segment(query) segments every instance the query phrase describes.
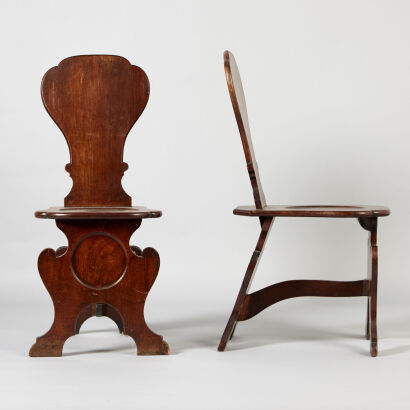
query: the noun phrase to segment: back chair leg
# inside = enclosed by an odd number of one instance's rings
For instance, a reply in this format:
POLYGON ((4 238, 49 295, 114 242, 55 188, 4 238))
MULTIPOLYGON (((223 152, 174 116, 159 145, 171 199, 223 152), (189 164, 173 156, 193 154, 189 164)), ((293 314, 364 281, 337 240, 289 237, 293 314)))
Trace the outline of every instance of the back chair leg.
POLYGON ((368 250, 368 275, 370 282, 368 300, 368 311, 366 336, 370 341, 370 352, 373 357, 377 356, 378 352, 377 323, 377 292, 378 270, 378 258, 377 235, 377 218, 359 218, 359 222, 365 230, 369 231, 368 250))
POLYGON ((377 292, 378 270, 378 249, 376 243, 376 234, 377 226, 376 230, 371 233, 371 237, 369 241, 369 252, 371 255, 371 260, 370 271, 371 276, 370 297, 370 331, 371 353, 373 357, 377 356, 378 352, 377 322, 377 292))
POLYGON ((224 351, 228 342, 232 337, 236 326, 239 314, 242 310, 247 293, 249 289, 260 258, 263 252, 264 246, 272 225, 274 218, 270 217, 269 218, 265 218, 261 221, 262 229, 257 244, 250 261, 235 304, 231 315, 229 319, 219 345, 218 347, 218 351, 224 351))
POLYGON ((369 340, 370 340, 370 314, 369 316, 370 308, 370 298, 368 295, 366 302, 367 309, 366 322, 366 331, 365 329, 366 335, 366 339, 369 340))

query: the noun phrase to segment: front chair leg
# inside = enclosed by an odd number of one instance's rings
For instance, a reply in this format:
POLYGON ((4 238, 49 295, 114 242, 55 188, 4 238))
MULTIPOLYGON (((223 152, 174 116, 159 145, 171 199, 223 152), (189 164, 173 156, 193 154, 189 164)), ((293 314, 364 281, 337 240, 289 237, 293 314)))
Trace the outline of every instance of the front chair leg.
POLYGON ((232 312, 218 346, 218 351, 224 351, 228 342, 233 335, 237 322, 239 314, 242 309, 244 301, 250 286, 259 261, 274 218, 264 218, 261 222, 262 228, 256 247, 253 253, 240 289, 232 312))
POLYGON ((232 330, 229 340, 231 340, 233 337, 236 329, 237 323, 238 322, 236 322, 232 330))
POLYGON ((370 341, 370 351, 372 357, 376 357, 378 353, 377 321, 377 292, 378 270, 378 258, 377 235, 377 218, 373 217, 374 218, 359 218, 359 222, 365 230, 369 231, 368 250, 368 275, 370 282, 368 300, 368 308, 366 330, 366 336, 370 341))

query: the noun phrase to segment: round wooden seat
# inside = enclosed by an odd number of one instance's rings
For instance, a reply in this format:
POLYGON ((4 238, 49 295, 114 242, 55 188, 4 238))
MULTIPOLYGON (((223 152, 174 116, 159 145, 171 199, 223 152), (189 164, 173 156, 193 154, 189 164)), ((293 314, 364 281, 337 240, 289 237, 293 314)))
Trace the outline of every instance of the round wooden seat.
POLYGON ((389 208, 381 206, 370 206, 366 205, 360 206, 347 206, 325 205, 290 206, 279 206, 267 205, 261 209, 257 209, 255 206, 240 206, 234 209, 233 213, 236 215, 249 216, 256 216, 261 217, 265 216, 276 217, 313 217, 354 218, 379 217, 388 216, 390 212, 389 208))

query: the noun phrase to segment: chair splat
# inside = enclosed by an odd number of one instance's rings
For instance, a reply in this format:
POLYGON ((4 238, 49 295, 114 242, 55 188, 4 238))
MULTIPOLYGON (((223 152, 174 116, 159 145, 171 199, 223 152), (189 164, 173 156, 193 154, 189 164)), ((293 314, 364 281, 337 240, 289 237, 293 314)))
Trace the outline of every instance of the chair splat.
POLYGON ((121 185, 121 179, 128 166, 123 160, 124 144, 128 133, 145 108, 149 97, 149 82, 145 73, 141 68, 131 65, 124 57, 104 55, 73 56, 62 61, 59 65, 48 70, 43 79, 41 88, 42 100, 48 112, 64 134, 69 147, 71 162, 65 167, 74 182, 71 191, 65 199, 65 206, 131 206, 131 198, 126 194, 121 185))
POLYGON ((225 74, 229 92, 234 112, 241 138, 247 165, 247 168, 250 179, 256 208, 261 209, 266 206, 265 196, 263 191, 253 147, 250 130, 244 92, 238 68, 233 54, 228 51, 224 51, 224 60, 225 74))

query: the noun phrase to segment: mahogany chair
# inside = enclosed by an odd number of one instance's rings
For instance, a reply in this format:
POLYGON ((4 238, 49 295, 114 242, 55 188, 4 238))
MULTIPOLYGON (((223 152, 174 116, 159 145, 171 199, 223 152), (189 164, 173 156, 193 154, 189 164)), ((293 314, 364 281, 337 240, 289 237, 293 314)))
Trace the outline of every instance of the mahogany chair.
POLYGON ((378 266, 377 229, 378 217, 390 215, 390 211, 387 207, 373 206, 282 206, 266 205, 265 197, 263 192, 253 149, 244 94, 238 69, 234 57, 229 51, 224 51, 224 65, 227 84, 243 147, 254 198, 255 206, 240 206, 233 211, 235 215, 249 216, 260 218, 261 232, 247 269, 232 312, 221 339, 218 350, 224 351, 228 342, 232 338, 237 322, 250 319, 271 305, 285 299, 304 296, 344 297, 361 296, 366 296, 368 300, 367 307, 366 338, 370 340, 370 351, 372 356, 377 356, 377 327, 376 323, 377 305, 377 288, 378 266), (357 218, 360 225, 369 232, 368 253, 369 257, 368 268, 368 278, 363 280, 342 282, 336 281, 312 280, 293 280, 281 282, 249 294, 248 291, 265 243, 275 217, 310 217, 333 218, 357 218))
POLYGON ((73 181, 72 189, 64 201, 64 207, 54 207, 34 213, 37 218, 55 219, 57 227, 68 237, 68 247, 61 247, 56 250, 46 249, 39 255, 38 266, 40 275, 53 301, 54 307, 54 321, 49 331, 37 339, 30 351, 30 356, 61 356, 64 343, 67 338, 78 333, 83 322, 91 316, 107 316, 115 321, 121 332, 132 337, 136 343, 139 355, 158 354, 168 354, 169 348, 163 338, 150 330, 144 320, 144 306, 148 293, 156 278, 160 266, 159 254, 152 248, 141 249, 129 245, 130 236, 139 228, 143 219, 161 217, 161 211, 131 205, 131 199, 122 188, 121 179, 128 166, 123 160, 124 144, 128 133, 145 108, 149 97, 149 81, 143 70, 122 57, 109 55, 87 55, 66 58, 56 67, 51 68, 44 76, 41 88, 42 99, 46 109, 66 138, 70 153, 70 163, 65 166, 73 181))

